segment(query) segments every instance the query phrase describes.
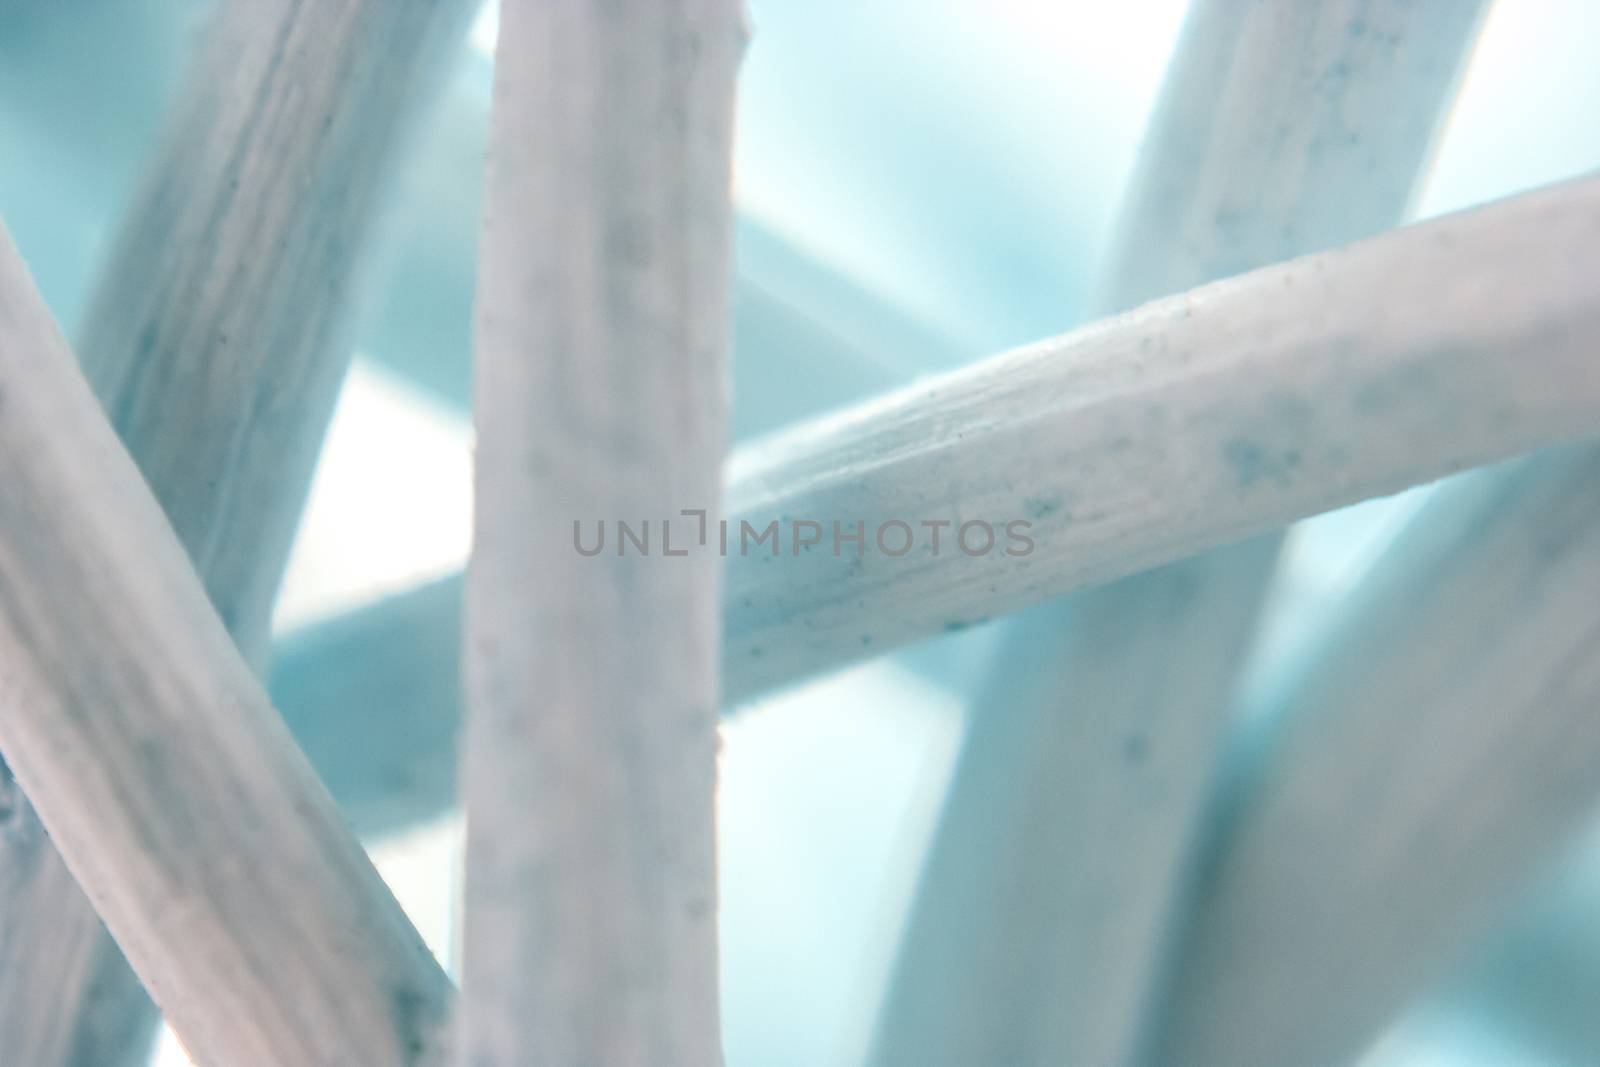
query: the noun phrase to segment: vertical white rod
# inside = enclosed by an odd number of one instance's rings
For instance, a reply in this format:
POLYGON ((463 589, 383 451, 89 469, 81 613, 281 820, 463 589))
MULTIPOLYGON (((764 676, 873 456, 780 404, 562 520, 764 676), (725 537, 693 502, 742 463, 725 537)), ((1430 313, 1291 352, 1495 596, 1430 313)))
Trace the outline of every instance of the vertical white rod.
POLYGON ((465 657, 469 709, 464 774, 468 828, 461 1064, 476 1067, 589 1064, 598 1067, 706 1067, 719 1063, 714 805, 719 632, 719 565, 715 536, 724 442, 731 143, 735 75, 745 38, 738 0, 506 0, 502 6, 478 302, 476 537, 468 574, 465 657), (598 556, 578 551, 576 523, 587 546, 604 522, 608 541, 598 556), (619 521, 651 540, 648 554, 617 537, 619 521))

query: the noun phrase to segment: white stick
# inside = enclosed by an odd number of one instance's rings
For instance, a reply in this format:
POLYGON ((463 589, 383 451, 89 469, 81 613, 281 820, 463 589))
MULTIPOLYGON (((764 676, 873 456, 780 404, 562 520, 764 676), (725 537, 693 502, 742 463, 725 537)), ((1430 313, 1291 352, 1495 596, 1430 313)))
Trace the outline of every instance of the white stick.
MULTIPOLYGON (((735 698, 931 634, 1249 537, 1306 516, 1519 453, 1594 433, 1600 413, 1600 380, 1592 350, 1600 331, 1600 180, 1586 179, 1427 223, 1190 292, 1075 333, 988 360, 771 440, 735 463, 729 495, 730 557, 727 572, 725 686, 735 698), (874 529, 892 519, 913 526, 913 552, 897 558, 875 550, 874 529), (982 520, 997 530, 992 550, 969 556, 956 542, 957 525, 982 520), (741 519, 758 530, 778 519, 782 560, 750 542, 740 558, 741 519), (849 541, 835 555, 831 522, 865 522, 869 546, 859 557, 849 541), (794 554, 792 528, 801 519, 820 523, 822 543, 794 554), (1004 534, 1011 521, 1027 521, 1031 551, 1004 534), (927 522, 949 522, 935 554, 927 522)), ((974 526, 967 548, 984 548, 983 532, 974 526)), ((891 551, 905 540, 891 527, 891 551)))
POLYGON ((0 551, 0 747, 74 875, 185 1043, 203 1064, 413 1064, 432 1056, 449 999, 449 984, 340 819, 215 614, 179 542, 100 411, 7 237, 0 245, 0 551))
POLYGON ((680 526, 676 557, 584 558, 573 551, 572 522, 705 511, 714 525, 724 444, 726 296, 730 238, 730 153, 734 79, 744 35, 737 0, 507 1, 502 9, 478 307, 476 540, 468 577, 466 659, 469 714, 465 772, 468 831, 462 1065, 574 1064, 703 1067, 719 1063, 714 812, 719 560, 680 526))
POLYGON ((1524 463, 1510 475, 1483 474, 1446 489, 1416 517, 1337 625, 1338 631, 1284 702, 1284 718, 1254 781, 1245 784, 1208 876, 1171 998, 1173 1016, 1155 1061, 1194 1064, 1340 1062, 1352 1058, 1513 899, 1539 864, 1585 825, 1600 794, 1600 673, 1594 653, 1600 632, 1600 453, 1592 447, 1524 463))
POLYGON ((402 134, 455 52, 477 0, 322 0, 232 0, 210 27, 156 163, 127 217, 89 309, 79 355, 87 375, 199 570, 219 613, 252 663, 264 657, 272 606, 326 425, 350 355, 345 336, 355 265, 380 205, 402 134))
MULTIPOLYGON (((1019 620, 1009 631, 987 686, 981 691, 909 922, 878 1034, 875 1061, 882 1064, 1122 1064, 1133 1059, 1188 892, 1196 839, 1228 727, 1228 700, 1277 556, 1278 536, 1273 535, 1088 592, 1019 620)), ((1111 309, 1368 235, 1399 223, 1484 5, 1421 5, 1387 0, 1278 5, 1208 0, 1191 9, 1136 172, 1100 301, 1111 309)))
POLYGON ((1246 0, 1206 0, 1190 10, 1134 175, 1100 292, 1100 305, 1118 310, 1212 280, 1363 238, 1396 225, 1406 215, 1489 1, 1424 6, 1400 0, 1333 0, 1313 5, 1259 4, 1246 0))
MULTIPOLYGON (((136 463, 171 517, 214 601, 253 662, 261 666, 273 596, 348 352, 340 328, 354 300, 349 282, 406 126, 453 55, 476 3, 472 0, 425 0, 400 4, 359 0, 303 5, 252 0, 225 5, 218 13, 150 173, 104 267, 89 319, 83 360, 136 463)), ((0 1045, 30 1064, 143 1067, 159 1017, 19 794, 0 853, 4 963, 27 980, 0 985, 0 1045)))
MULTIPOLYGON (((797 559, 786 524, 780 559, 763 543, 739 555, 741 514, 731 507, 724 612, 724 691, 733 702, 968 620, 1008 611, 1339 506, 1505 456, 1593 433, 1600 393, 1583 341, 1600 326, 1584 288, 1595 267, 1583 236, 1593 231, 1600 184, 1589 181, 1552 189, 1206 288, 900 393, 734 454, 729 502, 745 501, 742 517, 760 532, 779 516, 851 521, 883 500, 910 504, 906 518, 1019 514, 1079 493, 1075 521, 1034 522, 1032 554, 970 559, 951 549, 946 528, 939 558, 833 560, 831 538, 797 559), (1260 452, 1229 438, 1220 406, 1248 419, 1260 452), (1119 427, 1149 418, 1156 402, 1167 412, 1137 439, 1119 427), (1295 429, 1296 398, 1329 418, 1295 429), (1132 379, 1128 389, 1100 387, 1117 367, 1132 379), (1279 469, 1289 449, 1300 449, 1300 465, 1279 469), (1438 375, 1438 397, 1424 379, 1438 375)), ((351 631, 304 650, 294 673, 307 679, 286 696, 329 737, 355 729, 332 720, 380 704, 408 722, 436 724, 413 745, 401 734, 379 767, 431 783, 450 779, 452 703, 431 700, 438 672, 451 669, 456 630, 447 590, 428 588, 352 619, 351 631), (350 666, 380 654, 391 672, 381 690, 362 689, 350 666), (415 655, 392 657, 377 642, 415 647, 415 655)), ((391 804, 393 782, 366 780, 374 763, 340 758, 335 792, 391 804)), ((422 811, 436 811, 444 794, 431 786, 422 811)))

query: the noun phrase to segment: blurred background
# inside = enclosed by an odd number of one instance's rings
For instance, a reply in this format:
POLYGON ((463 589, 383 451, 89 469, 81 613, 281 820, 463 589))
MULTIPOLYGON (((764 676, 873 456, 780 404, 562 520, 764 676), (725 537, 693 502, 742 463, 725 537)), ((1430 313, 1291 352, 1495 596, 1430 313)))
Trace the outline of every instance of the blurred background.
MULTIPOLYGON (((736 162, 737 270, 733 323, 733 435, 740 440, 1004 348, 1078 326, 1095 266, 1184 13, 1183 0, 749 0, 754 37, 741 74, 736 162)), ((1001 622, 816 681, 740 710, 723 725, 720 804, 725 1041, 731 1067, 850 1067, 861 1062, 968 708, 1001 622)), ((469 546, 471 305, 496 16, 486 5, 453 77, 397 173, 349 373, 275 618, 283 636, 461 568, 469 546)), ((202 0, 0 0, 0 212, 70 337, 100 257, 150 150, 208 4, 202 0)), ((1444 984, 1419 1002, 1368 1055, 1368 1066, 1600 1063, 1600 824, 1592 843, 1569 855, 1444 984)), ((1492 8, 1415 216, 1449 211, 1600 167, 1600 7, 1589 0, 1501 0, 1492 8)), ((1427 489, 1305 522, 1294 532, 1237 702, 1248 722, 1427 489)), ((459 821, 448 817, 367 840, 385 876, 441 958, 452 965, 459 821)), ((187 1062, 169 1038, 156 1053, 162 1067, 187 1062)), ((363 713, 382 732, 387 708, 377 699, 363 713)))

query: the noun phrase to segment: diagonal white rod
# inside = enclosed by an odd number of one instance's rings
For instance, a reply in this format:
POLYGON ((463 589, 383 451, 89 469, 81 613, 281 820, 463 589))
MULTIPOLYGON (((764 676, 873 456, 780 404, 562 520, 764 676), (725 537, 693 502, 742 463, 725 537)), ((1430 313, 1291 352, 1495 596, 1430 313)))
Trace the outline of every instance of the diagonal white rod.
POLYGON ((584 557, 573 551, 572 520, 634 518, 701 508, 715 524, 725 437, 725 363, 734 79, 745 35, 738 0, 508 0, 502 5, 477 315, 475 543, 467 581, 465 661, 469 709, 464 777, 468 829, 463 993, 458 1062, 464 1065, 593 1064, 608 1067, 706 1067, 719 1063, 714 803, 719 636, 718 557, 680 532, 675 549, 657 532, 654 550, 687 555, 584 557))
MULTIPOLYGON (((786 539, 776 559, 765 544, 739 556, 739 516, 732 509, 723 599, 725 701, 732 703, 985 615, 997 615, 1282 526, 1297 519, 1523 452, 1595 434, 1600 421, 1600 380, 1585 344, 1600 333, 1600 302, 1588 294, 1600 251, 1586 241, 1597 229, 1600 182, 1590 179, 1526 195, 1201 289, 804 426, 776 440, 735 452, 728 498, 760 530, 779 517, 852 520, 885 502, 906 518, 1021 514, 1064 493, 1079 494, 1071 523, 1055 518, 1028 557, 965 557, 945 543, 939 558, 832 559, 832 538, 796 559, 786 539), (1253 436, 1229 435, 1224 418, 1238 420, 1253 436), (1326 417, 1297 423, 1294 414, 1326 408, 1326 417), (1130 379, 1125 388, 1108 389, 1115 368, 1130 379)), ((334 791, 367 805, 376 819, 415 817, 448 804, 454 707, 431 680, 457 656, 451 582, 396 597, 294 644, 282 685, 299 723, 316 719, 334 791), (431 729, 395 737, 375 761, 330 751, 363 727, 336 721, 375 704, 431 729), (381 686, 364 685, 354 666, 379 656, 388 668, 381 686), (415 805, 395 792, 397 779, 424 783, 415 805)))
POLYGON ((1600 452, 1586 446, 1447 485, 1408 525, 1283 702, 1280 721, 1254 773, 1243 782, 1206 877, 1171 998, 1171 1019, 1154 1061, 1197 1065, 1349 1061, 1509 905, 1535 872, 1589 823, 1600 791, 1600 659, 1600 602, 1600 452))
POLYGON ((263 657, 271 611, 322 437, 349 359, 347 328, 355 267, 392 175, 397 144, 452 57, 478 0, 345 0, 308 4, 285 0, 232 0, 209 27, 155 165, 130 211, 88 310, 79 358, 121 437, 137 445, 139 462, 229 628, 252 662, 263 657), (172 402, 178 388, 186 400, 180 412, 172 402))
MULTIPOLYGON (((1068 335, 990 359, 773 439, 735 462, 726 508, 732 525, 725 605, 725 687, 734 699, 928 635, 1247 538, 1303 517, 1523 452, 1593 434, 1600 423, 1600 379, 1593 350, 1600 331, 1600 180, 1587 178, 1407 228, 1191 291, 1068 335), (875 551, 872 528, 894 518, 908 523, 988 521, 997 531, 994 550, 968 555, 947 527, 937 554, 927 529, 904 557, 875 551), (778 519, 781 559, 736 537, 741 520, 761 527, 778 519), (867 525, 868 547, 860 556, 847 541, 835 555, 831 522, 867 525), (810 550, 792 553, 791 527, 800 519, 819 522, 824 539, 810 550), (1027 520, 1032 549, 1013 557, 1002 527, 1027 520)), ((974 526, 968 548, 983 548, 983 532, 974 526)))
POLYGON ((7 237, 0 244, 0 570, 0 748, 63 858, 185 1044, 202 1064, 418 1064, 434 1052, 450 997, 449 983, 340 819, 212 607, 181 545, 107 422, 7 237))
MULTIPOLYGON (((1275 534, 1079 595, 1020 619, 1007 634, 987 684, 981 690, 909 921, 879 1028, 874 1061, 883 1064, 1124 1064, 1134 1059, 1182 912, 1208 792, 1228 733, 1228 700, 1278 554, 1275 534)), ((1485 5, 1421 5, 1392 0, 1268 6, 1204 0, 1190 10, 1136 170, 1099 302, 1112 309, 1379 232, 1400 223, 1485 5)))
MULTIPOLYGON (((225 4, 214 18, 162 145, 104 266, 80 357, 119 433, 191 555, 210 596, 252 663, 261 667, 273 596, 349 350, 341 329, 354 298, 351 279, 407 125, 456 51, 477 0, 340 0, 312 5, 245 0, 225 4)), ((38 1067, 140 1067, 148 1061, 157 1012, 18 792, 0 846, 0 1045, 19 1061, 38 1067)), ((362 737, 370 723, 348 724, 362 737)))

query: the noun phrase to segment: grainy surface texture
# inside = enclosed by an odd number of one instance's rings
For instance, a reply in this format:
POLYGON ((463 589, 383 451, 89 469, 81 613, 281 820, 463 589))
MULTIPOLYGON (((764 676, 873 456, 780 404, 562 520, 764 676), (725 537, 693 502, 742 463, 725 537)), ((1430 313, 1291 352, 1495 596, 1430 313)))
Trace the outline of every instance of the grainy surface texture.
POLYGON ((745 36, 738 0, 624 0, 620 3, 506 0, 501 15, 478 309, 476 534, 467 590, 466 675, 470 707, 464 780, 468 823, 461 1063, 472 1067, 589 1064, 611 1067, 706 1067, 719 1063, 714 804, 719 629, 717 553, 696 543, 698 524, 683 509, 717 515, 724 441, 731 132, 735 75, 745 36), (656 527, 651 555, 579 554, 574 529, 624 521, 656 527), (676 518, 676 548, 662 542, 659 521, 676 518))
POLYGON ((771 439, 736 456, 726 507, 731 525, 795 518, 832 522, 1031 520, 1032 550, 1023 556, 956 551, 948 532, 937 556, 926 534, 906 556, 832 551, 832 540, 794 555, 786 522, 780 560, 755 545, 727 567, 725 687, 735 698, 913 640, 1272 530, 1292 520, 1505 457, 1593 434, 1600 411, 1600 380, 1592 356, 1600 328, 1600 180, 1587 178, 1386 234, 1168 298, 1080 331, 1001 355, 771 439))
MULTIPOLYGON (((351 276, 405 127, 456 50, 475 0, 339 0, 311 5, 239 0, 220 7, 167 133, 102 272, 80 358, 121 436, 187 547, 211 598, 251 661, 261 667, 272 600, 348 352, 340 330, 352 299, 351 276)), ((31 1067, 143 1067, 158 1016, 98 918, 48 843, 25 799, 13 788, 0 862, 0 1045, 31 1067)), ((346 739, 371 729, 345 719, 346 739)))
MULTIPOLYGON (((1016 620, 980 695, 902 945, 874 1056, 882 1066, 1120 1064, 1134 1057, 1188 888, 1209 789, 1228 733, 1228 701, 1276 559, 1278 537, 1271 535, 1079 595, 1016 620)), ((1140 157, 1098 302, 1112 312, 1166 293, 1380 232, 1400 222, 1484 6, 1364 0, 1301 5, 1202 0, 1191 9, 1140 157)))
POLYGON ((210 604, 188 558, 101 411, 7 238, 0 245, 0 661, 6 664, 0 702, 0 748, 73 874, 184 1041, 202 1064, 280 1065, 414 1064, 436 1057, 450 1000, 449 983, 338 816, 210 604))
POLYGON ((1437 978, 1560 845, 1587 824, 1600 793, 1600 658, 1600 455, 1590 446, 1476 475, 1446 487, 1407 525, 1282 706, 1280 725, 1252 780, 1239 784, 1235 813, 1205 876, 1192 933, 1172 991, 1170 1026, 1153 1062, 1207 1065, 1350 1062, 1428 979, 1437 978))

